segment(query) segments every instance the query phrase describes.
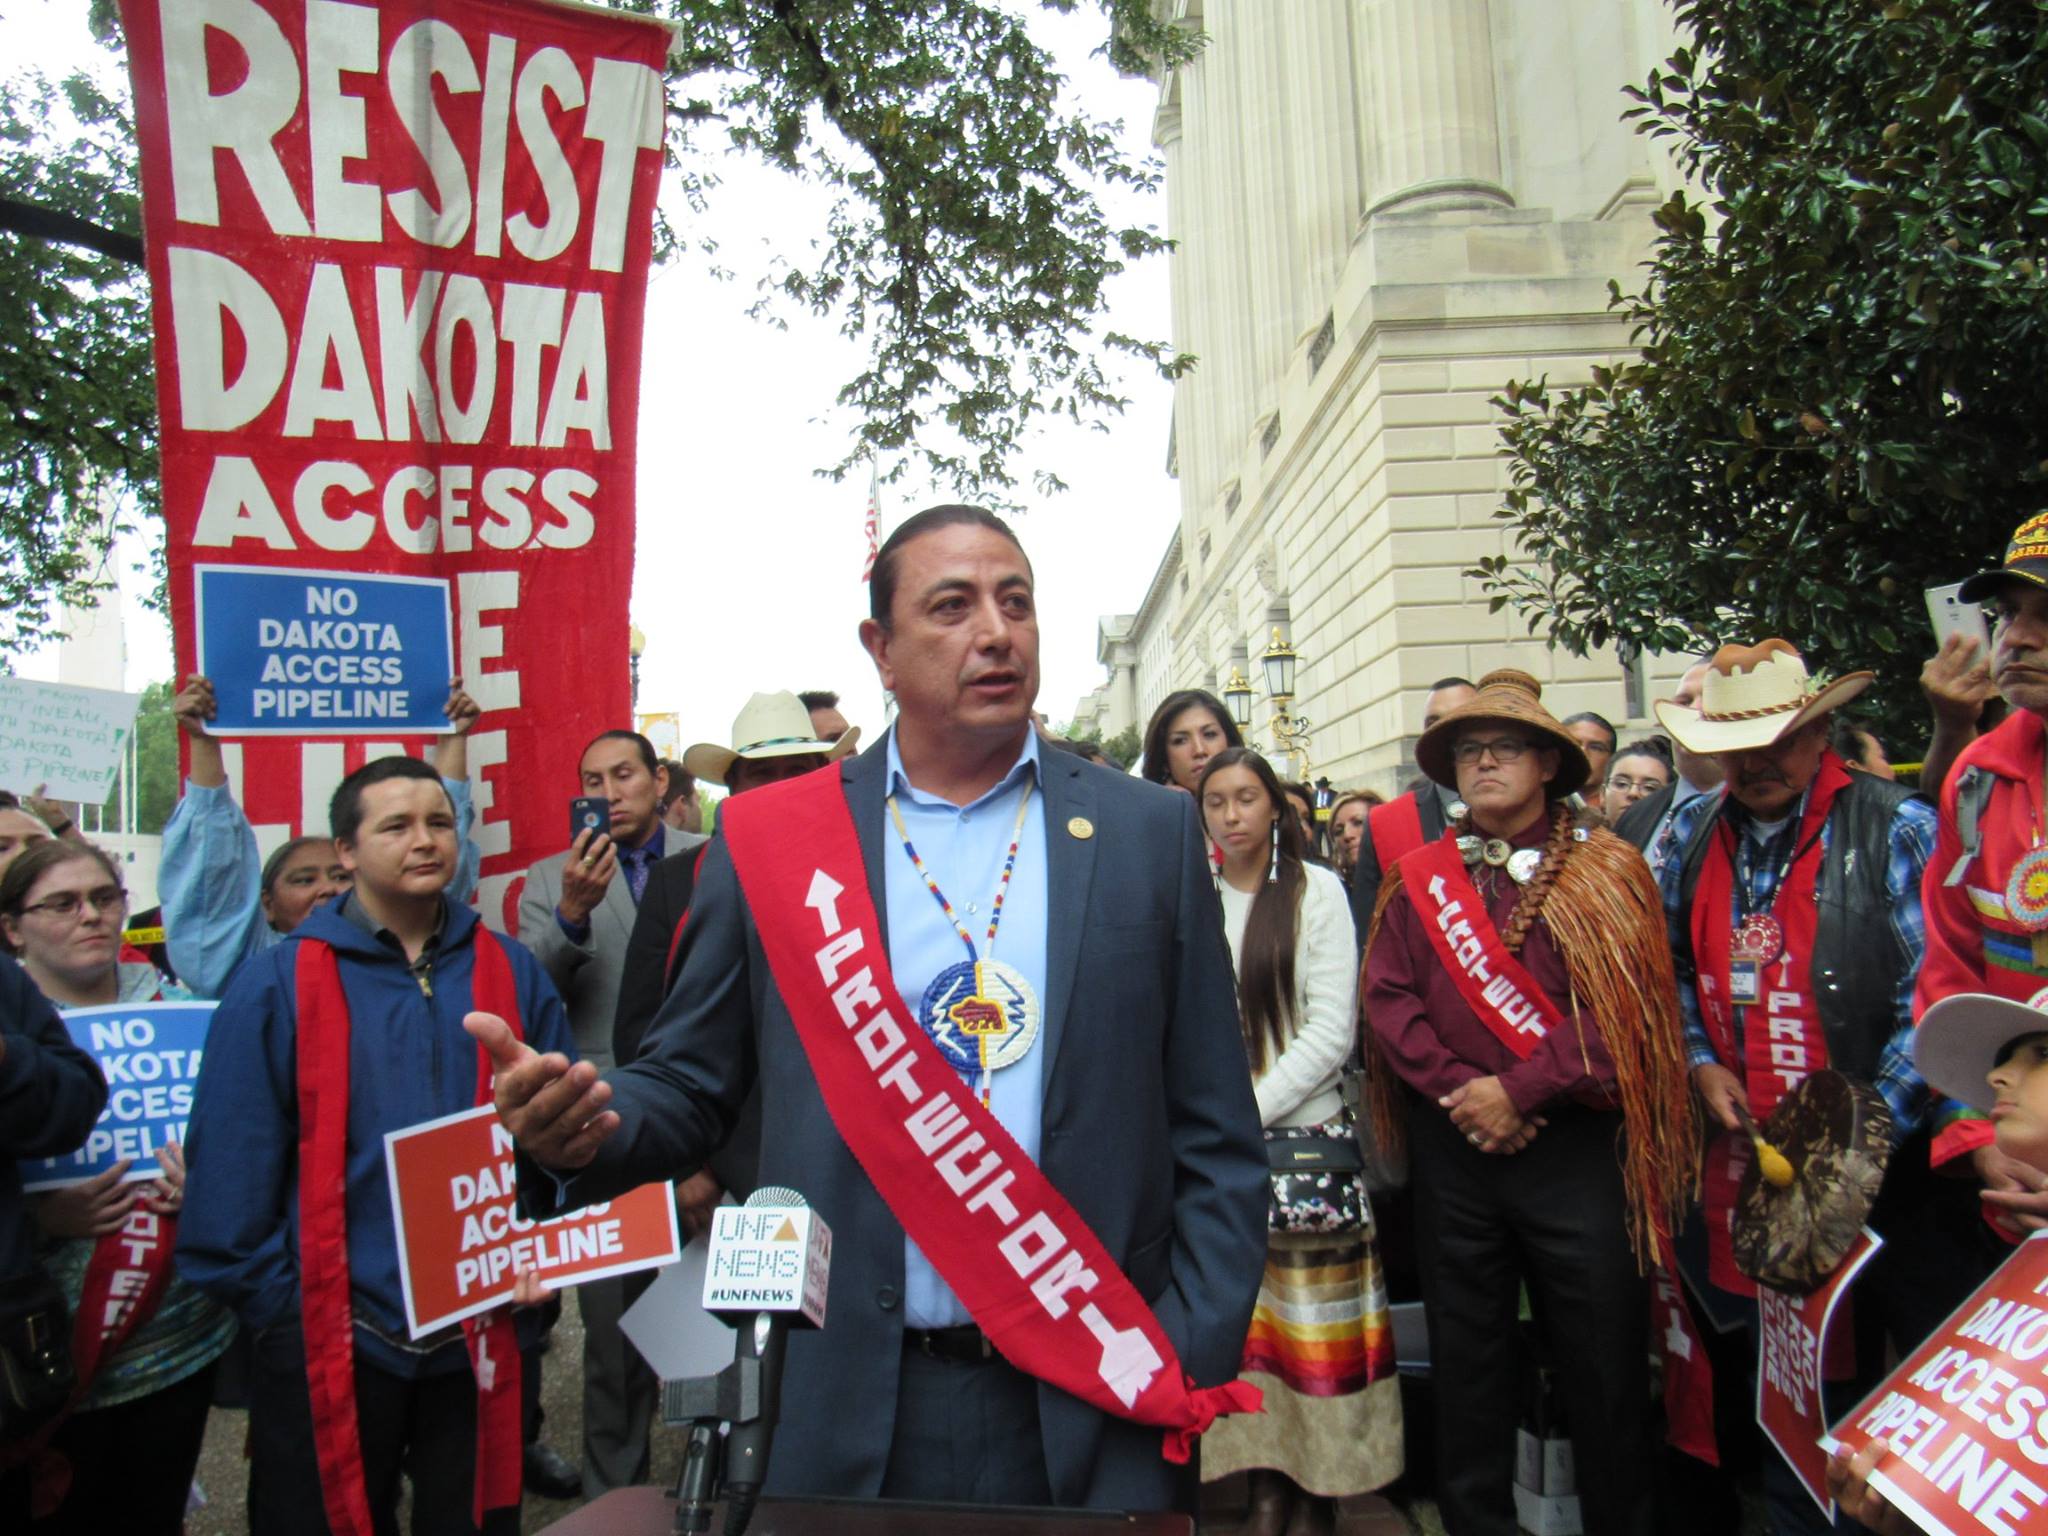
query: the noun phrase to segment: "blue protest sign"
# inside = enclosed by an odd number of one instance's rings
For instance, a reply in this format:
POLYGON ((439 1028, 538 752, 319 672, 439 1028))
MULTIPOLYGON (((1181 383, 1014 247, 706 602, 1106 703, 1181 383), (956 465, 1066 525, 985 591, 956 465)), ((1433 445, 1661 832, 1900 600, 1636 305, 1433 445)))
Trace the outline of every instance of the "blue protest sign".
POLYGON ((134 1160, 123 1182, 158 1177, 157 1149, 166 1141, 184 1142, 207 1032, 216 1005, 211 1002, 176 1002, 110 1006, 64 1010, 63 1017, 74 1042, 98 1061, 109 1087, 108 1103, 81 1149, 56 1158, 19 1158, 16 1164, 25 1190, 48 1189, 78 1183, 99 1175, 125 1158, 134 1160))
POLYGON ((383 734, 434 734, 444 730, 448 682, 455 674, 449 583, 441 579, 273 568, 198 566, 194 568, 198 664, 213 684, 218 713, 211 729, 226 736, 383 734))

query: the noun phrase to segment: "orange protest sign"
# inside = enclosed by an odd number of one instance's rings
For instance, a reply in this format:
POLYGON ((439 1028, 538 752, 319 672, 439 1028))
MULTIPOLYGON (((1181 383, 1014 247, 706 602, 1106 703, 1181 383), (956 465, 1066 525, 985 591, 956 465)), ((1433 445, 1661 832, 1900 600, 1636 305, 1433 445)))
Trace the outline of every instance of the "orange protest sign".
POLYGON ((641 1186, 621 1197, 539 1223, 517 1215, 513 1143, 490 1106, 485 1106, 385 1135, 385 1150, 409 1329, 415 1339, 498 1305, 512 1296, 516 1269, 534 1269, 547 1290, 674 1262, 681 1254, 672 1189, 666 1182, 641 1186))
POLYGON ((2048 1241, 2042 1232, 2023 1244, 1976 1292, 1835 1427, 1826 1448, 1851 1453, 1877 1441, 1886 1447, 1869 1481, 1899 1510, 1932 1536, 2016 1536, 2048 1530, 2048 1241))
POLYGON ((1759 1357, 1757 1375, 1757 1422, 1830 1521, 1836 1512, 1824 1482, 1826 1455, 1820 1444, 1825 1428, 1822 1388, 1829 1356, 1829 1330, 1839 1301, 1883 1241, 1866 1227, 1830 1278, 1815 1291, 1802 1298, 1759 1284, 1759 1357))

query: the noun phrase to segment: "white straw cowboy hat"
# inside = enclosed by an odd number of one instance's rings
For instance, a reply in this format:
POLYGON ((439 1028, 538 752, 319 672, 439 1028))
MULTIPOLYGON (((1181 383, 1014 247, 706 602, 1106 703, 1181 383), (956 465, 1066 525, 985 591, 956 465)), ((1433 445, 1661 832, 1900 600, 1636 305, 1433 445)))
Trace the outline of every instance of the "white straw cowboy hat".
POLYGON ((729 748, 712 743, 695 743, 683 754, 683 768, 698 778, 724 788, 734 762, 740 759, 756 760, 813 754, 834 762, 854 750, 860 735, 859 727, 849 729, 835 743, 818 739, 807 709, 795 693, 783 692, 755 692, 738 714, 732 728, 733 745, 729 748))
POLYGON ((1798 651, 1784 640, 1772 638, 1753 647, 1723 646, 1714 655, 1696 708, 1665 700, 1655 704, 1658 719, 1684 749, 1701 755, 1758 750, 1770 746, 1803 725, 1838 708, 1863 692, 1874 678, 1872 671, 1856 671, 1816 685, 1798 651))
POLYGON ((2006 1047, 2023 1038, 2048 1033, 2048 1016, 2027 1004, 1993 995, 1972 993, 1947 996, 1929 1007, 1912 1033, 1913 1060, 1923 1079, 1942 1095, 1981 1111, 1989 1111, 1996 1097, 1986 1078, 2004 1055, 2006 1047))

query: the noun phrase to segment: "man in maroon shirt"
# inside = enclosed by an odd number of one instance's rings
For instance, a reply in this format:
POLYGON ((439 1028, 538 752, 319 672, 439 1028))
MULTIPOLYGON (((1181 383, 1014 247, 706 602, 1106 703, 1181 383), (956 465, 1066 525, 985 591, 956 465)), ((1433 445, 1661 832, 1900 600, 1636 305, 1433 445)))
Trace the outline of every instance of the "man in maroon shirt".
POLYGON ((1387 1108, 1404 1099, 1438 1421, 1457 1430, 1439 1436, 1439 1498, 1450 1536, 1514 1536, 1511 1469, 1522 1379, 1512 1347, 1519 1289, 1526 1280, 1561 1379, 1588 1533, 1652 1533, 1647 1284, 1641 1265, 1659 1258, 1691 1181, 1692 1131, 1675 987, 1656 889, 1638 854, 1608 832, 1578 829, 1567 799, 1589 772, 1582 748, 1541 705, 1536 680, 1507 670, 1483 678, 1477 695, 1423 734, 1416 759, 1434 781, 1455 787, 1468 812, 1450 837, 1408 853, 1395 864, 1366 953, 1366 1009, 1376 1050, 1375 1094, 1387 1108))

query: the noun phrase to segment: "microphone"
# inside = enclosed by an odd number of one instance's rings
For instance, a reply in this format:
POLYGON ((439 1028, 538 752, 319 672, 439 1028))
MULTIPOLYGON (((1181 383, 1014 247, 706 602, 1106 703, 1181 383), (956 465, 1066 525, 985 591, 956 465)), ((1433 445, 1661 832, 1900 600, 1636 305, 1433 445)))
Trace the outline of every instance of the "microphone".
POLYGON ((779 1398, 788 1330, 793 1326, 823 1326, 831 1243, 830 1229, 797 1191, 764 1186, 742 1206, 717 1208, 710 1240, 703 1295, 704 1307, 739 1329, 733 1368, 742 1384, 739 1413, 733 1417, 725 1448, 726 1536, 742 1536, 764 1482, 779 1412, 779 1398), (743 1390, 750 1379, 759 1385, 753 1394, 743 1390))

